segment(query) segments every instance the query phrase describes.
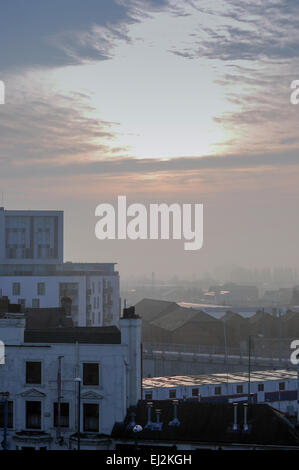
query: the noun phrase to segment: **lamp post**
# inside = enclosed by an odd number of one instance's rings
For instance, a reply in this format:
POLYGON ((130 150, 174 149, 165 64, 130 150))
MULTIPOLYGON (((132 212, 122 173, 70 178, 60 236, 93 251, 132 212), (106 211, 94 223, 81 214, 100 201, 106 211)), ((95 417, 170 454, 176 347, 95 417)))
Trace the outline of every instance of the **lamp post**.
POLYGON ((78 383, 78 391, 77 400, 78 398, 77 407, 77 449, 79 452, 80 448, 80 428, 81 428, 80 424, 81 412, 80 408, 81 404, 81 378, 78 377, 74 379, 74 382, 78 383))
POLYGON ((3 426, 4 424, 3 436, 3 440, 2 444, 3 450, 7 450, 7 438, 8 418, 8 402, 9 392, 1 392, 0 395, 4 397, 2 401, 0 401, 0 404, 2 404, 4 408, 3 413, 4 421, 3 426))
POLYGON ((141 425, 137 424, 133 427, 133 431, 135 434, 135 451, 138 451, 138 433, 140 433, 143 429, 141 425))
POLYGON ((250 393, 251 379, 251 338, 254 337, 262 337, 265 335, 261 334, 256 334, 258 335, 249 335, 248 340, 248 405, 251 401, 250 393))

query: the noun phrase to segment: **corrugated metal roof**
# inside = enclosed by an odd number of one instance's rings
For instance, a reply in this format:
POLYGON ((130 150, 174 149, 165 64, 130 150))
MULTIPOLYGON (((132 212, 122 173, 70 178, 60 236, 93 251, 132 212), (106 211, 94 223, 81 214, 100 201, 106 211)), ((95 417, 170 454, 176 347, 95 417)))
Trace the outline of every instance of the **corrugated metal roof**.
MULTIPOLYGON (((196 386, 214 384, 220 385, 229 382, 231 383, 248 382, 248 372, 239 372, 235 373, 220 373, 201 375, 195 375, 177 376, 165 377, 143 378, 143 388, 148 389, 159 388, 163 387, 167 388, 171 387, 190 386, 196 386)), ((297 371, 293 370, 267 370, 263 371, 251 371, 251 382, 258 382, 279 380, 296 379, 297 377, 297 371)))

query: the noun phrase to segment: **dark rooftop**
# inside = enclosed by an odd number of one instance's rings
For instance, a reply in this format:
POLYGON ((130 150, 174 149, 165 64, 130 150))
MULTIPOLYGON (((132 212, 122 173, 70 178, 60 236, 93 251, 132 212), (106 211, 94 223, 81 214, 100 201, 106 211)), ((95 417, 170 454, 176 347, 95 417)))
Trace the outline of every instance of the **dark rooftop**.
POLYGON ((159 317, 163 313, 168 313, 167 312, 177 308, 178 306, 176 302, 161 300, 151 299, 145 298, 137 303, 135 306, 135 313, 140 316, 146 321, 150 322, 159 317))
POLYGON ((26 329, 24 335, 24 343, 69 343, 102 344, 121 344, 121 334, 119 329, 115 326, 107 326, 105 327, 78 327, 64 328, 66 327, 58 328, 36 329, 26 329))
MULTIPOLYGON (((138 440, 163 441, 179 442, 178 441, 216 444, 243 444, 293 446, 299 446, 299 437, 292 425, 287 421, 283 415, 266 404, 251 404, 248 408, 248 419, 249 431, 243 432, 244 414, 243 404, 238 404, 237 420, 239 427, 238 431, 232 431, 234 411, 232 404, 187 402, 180 401, 177 410, 177 416, 180 422, 180 426, 169 426, 169 422, 173 420, 174 414, 174 406, 172 401, 154 401, 151 413, 151 421, 156 422, 155 409, 161 409, 160 420, 163 424, 161 431, 144 429, 147 422, 147 407, 146 402, 140 401, 136 409, 135 422, 143 427, 142 431, 138 433, 138 440)), ((134 432, 127 427, 132 418, 129 412, 124 423, 115 425, 111 435, 115 438, 134 439, 134 432)))

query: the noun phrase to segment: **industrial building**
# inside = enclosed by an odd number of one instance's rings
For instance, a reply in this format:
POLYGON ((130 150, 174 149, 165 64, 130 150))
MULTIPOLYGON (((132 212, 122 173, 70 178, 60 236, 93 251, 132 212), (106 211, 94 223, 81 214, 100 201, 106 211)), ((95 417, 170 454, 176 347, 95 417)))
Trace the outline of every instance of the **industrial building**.
MULTIPOLYGON (((201 375, 143 378, 143 384, 142 395, 144 400, 167 400, 171 399, 190 400, 215 403, 244 402, 248 402, 248 385, 249 383, 248 372, 240 372, 236 373, 221 373, 201 375)), ((294 370, 266 370, 264 371, 251 371, 250 378, 250 401, 256 403, 266 403, 277 409, 290 415, 297 415, 298 383, 298 373, 294 370)))

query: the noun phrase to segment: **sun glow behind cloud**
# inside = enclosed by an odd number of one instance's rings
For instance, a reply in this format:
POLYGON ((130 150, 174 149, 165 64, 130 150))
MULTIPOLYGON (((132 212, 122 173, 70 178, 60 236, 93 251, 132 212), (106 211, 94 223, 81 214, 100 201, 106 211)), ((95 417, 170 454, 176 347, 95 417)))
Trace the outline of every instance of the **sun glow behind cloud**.
MULTIPOLYGON (((90 104, 94 109, 89 115, 111 122, 116 122, 117 139, 109 145, 117 147, 128 147, 128 154, 138 158, 168 158, 182 156, 197 156, 208 154, 219 153, 222 143, 233 137, 214 121, 215 117, 232 110, 234 106, 226 99, 224 87, 215 81, 224 71, 220 62, 198 57, 195 61, 173 52, 188 45, 192 38, 189 34, 197 34, 200 21, 211 27, 215 21, 214 16, 197 13, 192 15, 184 16, 175 16, 163 11, 153 13, 139 22, 128 26, 127 34, 131 41, 120 39, 114 41, 112 58, 108 60, 67 67, 54 70, 50 76, 58 90, 65 94, 77 90, 89 96, 90 104)), ((103 28, 95 28, 88 36, 89 41, 100 42, 103 28)), ((83 34, 82 41, 87 39, 83 34)))

